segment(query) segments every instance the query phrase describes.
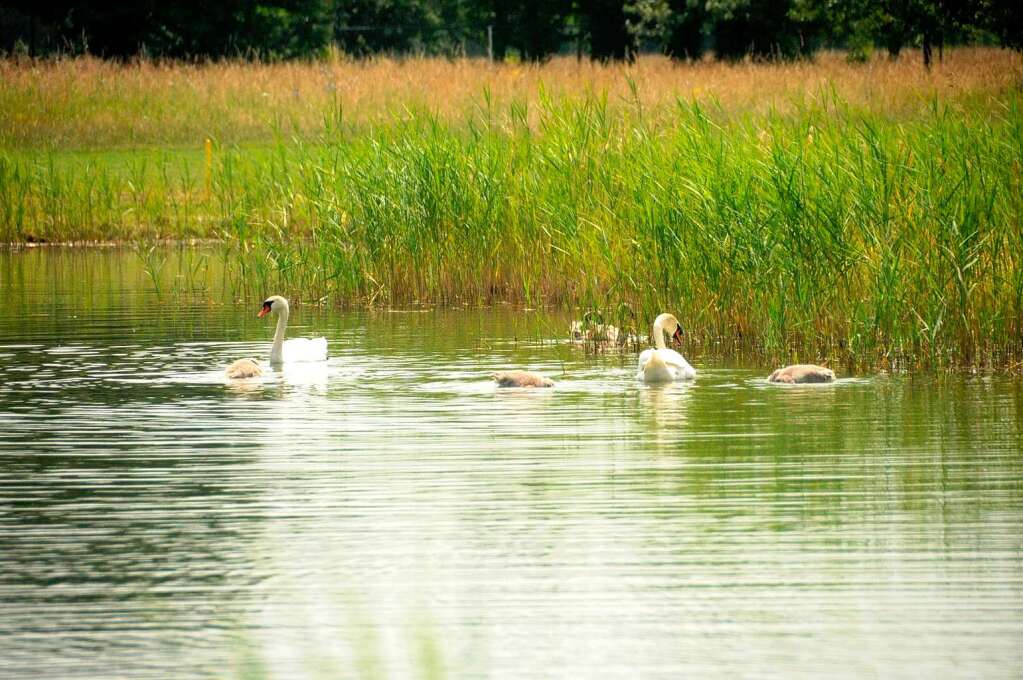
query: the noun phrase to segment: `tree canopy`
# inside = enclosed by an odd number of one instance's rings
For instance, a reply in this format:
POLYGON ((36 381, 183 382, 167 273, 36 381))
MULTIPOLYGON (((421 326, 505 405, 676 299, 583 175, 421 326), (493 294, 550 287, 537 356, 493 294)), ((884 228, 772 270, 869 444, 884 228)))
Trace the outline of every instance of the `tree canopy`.
POLYGON ((142 54, 157 57, 283 59, 316 56, 333 45, 355 56, 377 54, 484 55, 491 49, 495 59, 541 60, 559 52, 584 53, 597 60, 629 60, 639 51, 661 52, 679 59, 698 58, 709 52, 722 59, 802 57, 823 46, 852 48, 853 52, 879 48, 896 57, 905 48, 921 48, 925 64, 948 43, 984 42, 1023 49, 1023 4, 1015 0, 220 0, 216 2, 141 0, 129 3, 106 0, 0 0, 0 50, 34 55, 85 52, 111 58, 126 58, 142 54))

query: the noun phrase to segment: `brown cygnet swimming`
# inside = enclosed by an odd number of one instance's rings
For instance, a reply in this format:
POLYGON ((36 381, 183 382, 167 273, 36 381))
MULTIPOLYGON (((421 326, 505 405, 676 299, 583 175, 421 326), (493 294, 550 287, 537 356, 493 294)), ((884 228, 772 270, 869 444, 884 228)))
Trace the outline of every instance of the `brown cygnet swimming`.
POLYGON ((497 383, 499 387, 554 387, 554 381, 538 373, 529 371, 517 370, 496 372, 492 377, 497 383))
POLYGON ((835 380, 835 374, 831 369, 813 364, 795 364, 776 370, 768 377, 768 382, 794 384, 817 383, 827 383, 835 380))

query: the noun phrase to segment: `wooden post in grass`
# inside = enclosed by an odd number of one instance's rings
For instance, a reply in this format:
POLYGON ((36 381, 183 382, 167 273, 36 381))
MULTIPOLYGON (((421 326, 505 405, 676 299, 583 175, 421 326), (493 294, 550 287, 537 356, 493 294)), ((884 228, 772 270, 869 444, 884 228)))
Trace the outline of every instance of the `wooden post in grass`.
POLYGON ((212 141, 210 138, 206 138, 205 143, 205 187, 206 197, 209 198, 211 190, 213 147, 212 141))

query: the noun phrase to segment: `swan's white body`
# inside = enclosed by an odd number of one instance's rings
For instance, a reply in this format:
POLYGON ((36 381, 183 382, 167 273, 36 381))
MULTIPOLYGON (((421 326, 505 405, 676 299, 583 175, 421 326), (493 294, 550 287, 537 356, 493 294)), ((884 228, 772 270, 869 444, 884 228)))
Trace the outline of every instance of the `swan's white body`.
POLYGON ((696 371, 681 354, 674 350, 666 347, 664 336, 668 333, 675 337, 681 337, 681 329, 675 317, 669 314, 660 314, 654 322, 653 327, 653 337, 655 348, 648 349, 642 352, 639 357, 637 377, 645 382, 656 383, 690 380, 696 378, 696 371))
POLYGON ((272 296, 263 303, 263 307, 259 314, 260 318, 271 312, 277 314, 278 318, 270 355, 270 364, 276 364, 306 361, 323 361, 327 359, 327 342, 324 337, 314 338, 298 338, 285 341, 284 337, 290 313, 290 308, 286 299, 280 296, 272 296))
MULTIPOLYGON (((272 296, 264 301, 258 316, 262 317, 272 312, 279 315, 270 354, 270 363, 278 366, 284 363, 324 361, 327 357, 327 341, 323 337, 311 339, 302 338, 285 341, 284 337, 290 310, 287 300, 279 296, 272 296)), ((263 370, 258 361, 250 358, 235 360, 225 370, 226 377, 230 379, 244 379, 262 376, 263 370)))
POLYGON ((285 363, 326 361, 327 357, 327 340, 323 337, 317 338, 298 338, 285 341, 282 346, 278 360, 271 356, 271 363, 285 363))

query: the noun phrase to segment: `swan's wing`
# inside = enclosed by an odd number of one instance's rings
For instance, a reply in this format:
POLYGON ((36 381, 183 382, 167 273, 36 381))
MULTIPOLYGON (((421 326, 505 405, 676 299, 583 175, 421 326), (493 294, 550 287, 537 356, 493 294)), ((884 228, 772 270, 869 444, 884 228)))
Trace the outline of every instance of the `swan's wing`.
POLYGON ((695 379, 696 375, 696 370, 687 361, 683 365, 679 366, 679 379, 690 380, 695 379))
POLYGON ((311 347, 312 347, 311 351, 317 358, 317 360, 327 360, 328 350, 327 341, 325 337, 310 339, 311 347))
POLYGON ((327 359, 327 342, 324 337, 310 339, 306 338, 296 338, 285 341, 283 348, 285 361, 323 361, 327 359))
POLYGON ((647 349, 642 352, 639 356, 638 363, 638 368, 639 376, 642 377, 645 364, 649 361, 655 350, 653 349, 647 349))
POLYGON ((670 366, 677 369, 679 379, 690 379, 695 378, 696 374, 695 370, 682 355, 675 351, 670 349, 661 350, 661 358, 670 366))

